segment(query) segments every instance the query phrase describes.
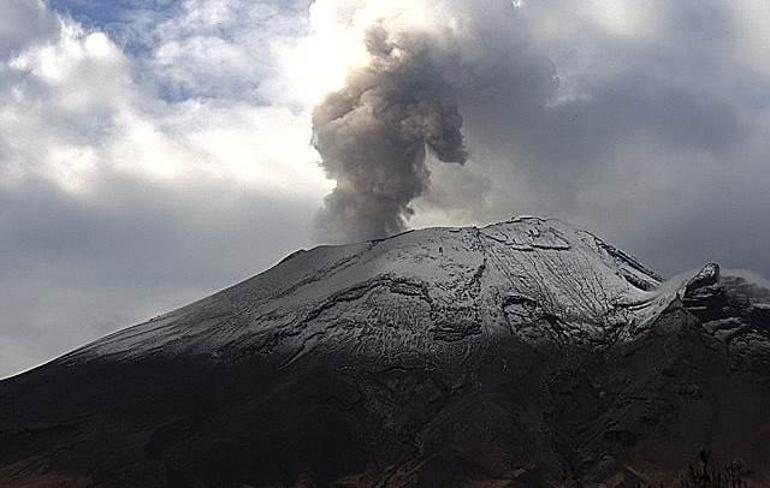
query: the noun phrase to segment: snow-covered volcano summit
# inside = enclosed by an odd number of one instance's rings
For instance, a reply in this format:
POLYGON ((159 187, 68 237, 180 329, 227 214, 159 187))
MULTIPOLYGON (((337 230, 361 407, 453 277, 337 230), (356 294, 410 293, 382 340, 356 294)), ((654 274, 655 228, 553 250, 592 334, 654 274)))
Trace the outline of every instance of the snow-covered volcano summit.
POLYGON ((0 486, 227 488, 292 486, 379 487, 481 487, 668 486, 704 446, 723 462, 741 458, 756 486, 770 486, 770 451, 766 450, 770 421, 770 289, 721 271, 716 263, 666 282, 638 261, 591 234, 557 220, 521 217, 483 228, 441 228, 413 231, 378 241, 300 251, 260 275, 193 304, 101 339, 29 373, 0 382, 0 486))
POLYGON ((641 263, 591 234, 554 219, 522 217, 483 228, 436 228, 409 232, 383 240, 343 246, 323 247, 295 253, 270 270, 218 294, 138 326, 111 335, 66 357, 66 362, 96 357, 121 359, 151 354, 204 354, 220 360, 237 357, 246 351, 270 352, 278 350, 289 355, 290 362, 319 347, 348 349, 357 354, 385 356, 389 353, 426 354, 468 348, 468 342, 480 343, 497 334, 515 334, 537 341, 585 340, 600 343, 632 332, 655 314, 653 303, 661 278, 641 263))

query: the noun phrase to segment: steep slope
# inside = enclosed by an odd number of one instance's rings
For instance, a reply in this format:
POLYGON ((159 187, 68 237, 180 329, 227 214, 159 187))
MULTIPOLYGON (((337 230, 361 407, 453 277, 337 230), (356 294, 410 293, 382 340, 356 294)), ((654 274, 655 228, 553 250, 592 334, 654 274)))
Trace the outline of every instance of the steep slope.
POLYGON ((286 354, 292 362, 321 344, 328 348, 353 349, 356 354, 374 356, 388 362, 391 353, 435 356, 468 346, 461 341, 477 334, 481 342, 500 334, 529 334, 531 340, 606 341, 651 317, 650 310, 635 305, 652 299, 648 291, 660 284, 660 278, 641 264, 592 235, 556 221, 533 218, 522 218, 480 229, 433 229, 407 233, 385 240, 342 247, 323 247, 293 254, 276 267, 248 281, 188 307, 100 340, 62 359, 66 363, 87 361, 96 358, 128 359, 152 355, 204 354, 223 361, 237 357, 245 351, 286 354))
POLYGON ((380 241, 297 252, 269 271, 194 304, 101 339, 36 370, 0 383, 0 486, 167 486, 171 487, 322 486, 569 486, 575 483, 617 483, 638 475, 669 482, 704 445, 726 460, 740 456, 751 469, 754 483, 770 483, 770 456, 764 448, 770 429, 770 292, 739 277, 720 277, 718 265, 666 283, 641 263, 589 233, 555 220, 524 217, 483 228, 433 229, 411 232, 380 241))

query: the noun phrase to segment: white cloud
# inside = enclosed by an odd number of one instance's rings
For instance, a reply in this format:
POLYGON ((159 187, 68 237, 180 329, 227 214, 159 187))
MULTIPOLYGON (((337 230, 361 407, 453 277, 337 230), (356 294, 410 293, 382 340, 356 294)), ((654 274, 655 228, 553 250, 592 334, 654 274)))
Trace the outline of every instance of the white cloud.
POLYGON ((257 101, 267 104, 275 103, 265 98, 260 88, 267 78, 275 77, 278 67, 273 47, 283 39, 296 36, 305 27, 300 0, 281 2, 238 0, 185 0, 179 8, 179 14, 157 25, 149 35, 153 38, 154 48, 145 65, 162 88, 175 97, 208 97, 257 101))
MULTIPOLYGON (((310 146, 309 115, 286 107, 257 105, 245 100, 206 98, 169 102, 158 96, 152 85, 138 82, 133 63, 104 33, 87 31, 70 21, 63 21, 58 38, 48 43, 27 48, 0 67, 0 95, 4 101, 0 106, 0 167, 6 181, 32 174, 52 179, 71 190, 84 190, 95 172, 106 168, 154 178, 201 177, 224 178, 265 191, 300 191, 321 196, 330 186, 314 163, 317 156, 310 146)), ((188 47, 180 51, 195 61, 195 52, 188 47)), ((220 71, 221 76, 237 79, 239 75, 220 71)), ((219 50, 208 55, 221 60, 219 50)))

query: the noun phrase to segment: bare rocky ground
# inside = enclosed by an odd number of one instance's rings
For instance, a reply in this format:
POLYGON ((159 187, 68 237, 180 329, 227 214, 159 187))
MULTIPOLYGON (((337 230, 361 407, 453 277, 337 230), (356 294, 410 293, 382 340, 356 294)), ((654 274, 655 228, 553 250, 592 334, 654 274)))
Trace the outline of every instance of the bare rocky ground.
POLYGON ((265 273, 194 304, 109 336, 26 374, 0 382, 0 487, 266 487, 285 486, 408 487, 672 486, 703 447, 724 463, 738 459, 742 478, 752 486, 770 486, 770 291, 746 279, 721 272, 717 265, 665 282, 641 263, 589 233, 554 220, 523 217, 485 228, 435 229, 412 232, 381 241, 298 252, 265 273))

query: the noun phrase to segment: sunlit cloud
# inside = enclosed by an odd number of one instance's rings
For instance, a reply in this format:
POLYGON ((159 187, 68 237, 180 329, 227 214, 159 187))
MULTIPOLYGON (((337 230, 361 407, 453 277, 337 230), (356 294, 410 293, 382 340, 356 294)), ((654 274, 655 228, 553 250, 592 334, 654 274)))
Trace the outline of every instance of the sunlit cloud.
POLYGON ((16 161, 13 173, 17 179, 23 172, 52 179, 70 191, 86 190, 91 175, 106 168, 155 179, 206 177, 225 178, 266 191, 322 193, 330 186, 315 163, 318 154, 311 148, 308 115, 286 107, 258 105, 238 100, 205 98, 172 102, 160 98, 152 86, 138 81, 132 61, 102 32, 88 32, 70 21, 62 20, 60 34, 48 43, 31 47, 8 61, 4 89, 10 95, 0 109, 0 141, 5 141, 5 162, 16 161))

